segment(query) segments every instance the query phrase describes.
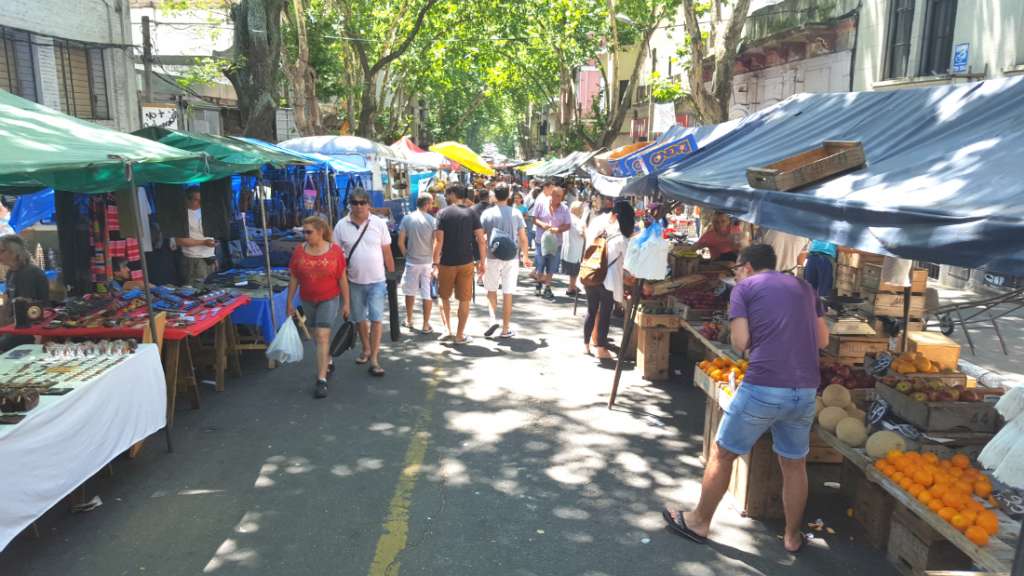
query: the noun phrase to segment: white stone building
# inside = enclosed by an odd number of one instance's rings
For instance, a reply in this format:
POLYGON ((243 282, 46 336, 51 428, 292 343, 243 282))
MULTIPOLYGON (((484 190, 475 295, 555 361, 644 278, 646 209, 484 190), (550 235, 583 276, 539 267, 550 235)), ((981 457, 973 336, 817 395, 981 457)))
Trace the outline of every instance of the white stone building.
POLYGON ((136 130, 140 125, 140 112, 132 62, 133 46, 127 0, 4 0, 0 15, 0 88, 66 113, 124 131, 136 130))

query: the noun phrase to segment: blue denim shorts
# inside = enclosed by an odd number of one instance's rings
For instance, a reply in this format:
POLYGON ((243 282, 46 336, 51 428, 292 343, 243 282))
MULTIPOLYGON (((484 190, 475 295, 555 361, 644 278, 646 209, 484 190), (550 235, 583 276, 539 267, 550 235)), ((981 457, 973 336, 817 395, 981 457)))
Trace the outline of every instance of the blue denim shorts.
POLYGON ((786 388, 762 386, 744 383, 739 388, 731 402, 726 409, 715 440, 721 448, 738 455, 747 454, 762 435, 770 429, 772 435, 774 452, 784 458, 796 460, 806 457, 809 451, 809 441, 810 431, 815 418, 816 407, 815 402, 816 388, 786 388))
POLYGON ((554 274, 558 272, 558 270, 560 259, 560 251, 557 253, 546 255, 546 256, 542 254, 540 243, 538 242, 535 251, 535 258, 536 274, 554 274))
POLYGON ((382 282, 370 284, 358 284, 350 282, 349 286, 351 303, 350 304, 352 320, 356 322, 368 321, 380 323, 383 319, 386 295, 386 282, 382 282))

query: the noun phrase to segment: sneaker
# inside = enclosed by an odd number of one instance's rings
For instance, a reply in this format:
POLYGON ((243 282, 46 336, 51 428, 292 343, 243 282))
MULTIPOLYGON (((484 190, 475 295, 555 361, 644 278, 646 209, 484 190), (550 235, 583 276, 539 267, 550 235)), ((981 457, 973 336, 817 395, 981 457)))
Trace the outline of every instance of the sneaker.
POLYGON ((544 288, 543 294, 543 298, 550 301, 554 301, 555 297, 550 287, 550 286, 544 288))
POLYGON ((318 379, 316 383, 314 394, 314 398, 321 399, 327 397, 328 389, 328 385, 326 379, 318 379))
POLYGON ((543 285, 538 283, 536 284, 535 285, 535 296, 541 296, 542 294, 543 289, 543 285))

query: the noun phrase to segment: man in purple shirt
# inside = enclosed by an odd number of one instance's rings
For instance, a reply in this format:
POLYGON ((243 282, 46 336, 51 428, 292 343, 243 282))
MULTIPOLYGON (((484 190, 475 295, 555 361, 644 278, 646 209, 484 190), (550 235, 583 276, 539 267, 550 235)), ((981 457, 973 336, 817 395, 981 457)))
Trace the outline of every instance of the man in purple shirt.
POLYGON ((571 215, 568 208, 563 201, 565 192, 559 180, 549 179, 545 182, 544 195, 538 197, 531 211, 535 228, 542 235, 536 244, 535 257, 536 264, 535 277, 536 282, 535 295, 541 296, 543 287, 543 297, 552 302, 555 298, 550 286, 553 275, 557 271, 561 253, 562 234, 571 227, 571 215))
POLYGON ((783 500, 786 523, 783 546, 791 553, 798 553, 804 542, 800 529, 807 497, 806 456, 809 451, 809 435, 815 416, 815 395, 819 385, 818 350, 828 344, 828 329, 823 317, 823 309, 813 288, 804 280, 775 271, 776 256, 770 245, 756 244, 742 250, 735 270, 737 282, 730 299, 731 345, 740 353, 749 352, 749 365, 742 384, 725 411, 705 469, 699 503, 693 512, 664 510, 663 515, 672 530, 698 543, 705 543, 713 515, 728 486, 735 457, 748 453, 765 431, 771 430, 774 450, 778 456, 783 476, 783 500))

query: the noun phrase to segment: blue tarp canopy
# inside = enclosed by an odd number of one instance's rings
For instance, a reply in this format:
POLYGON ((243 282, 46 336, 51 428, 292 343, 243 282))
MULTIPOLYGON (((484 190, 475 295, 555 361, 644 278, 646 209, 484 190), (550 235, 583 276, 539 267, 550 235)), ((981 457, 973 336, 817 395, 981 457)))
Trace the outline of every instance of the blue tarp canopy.
POLYGON ((968 84, 894 91, 798 95, 744 119, 695 154, 657 177, 657 187, 669 197, 720 209, 749 222, 814 239, 822 239, 871 252, 1024 276, 1024 105, 1024 78, 1007 78, 968 84), (824 140, 854 140, 863 142, 868 166, 790 193, 753 189, 747 184, 746 169, 765 165, 820 145, 824 140))
POLYGON ((344 161, 344 160, 317 153, 308 153, 289 149, 258 139, 247 137, 230 137, 265 149, 298 156, 305 159, 320 168, 326 168, 334 172, 342 173, 371 175, 371 171, 363 166, 344 161))

